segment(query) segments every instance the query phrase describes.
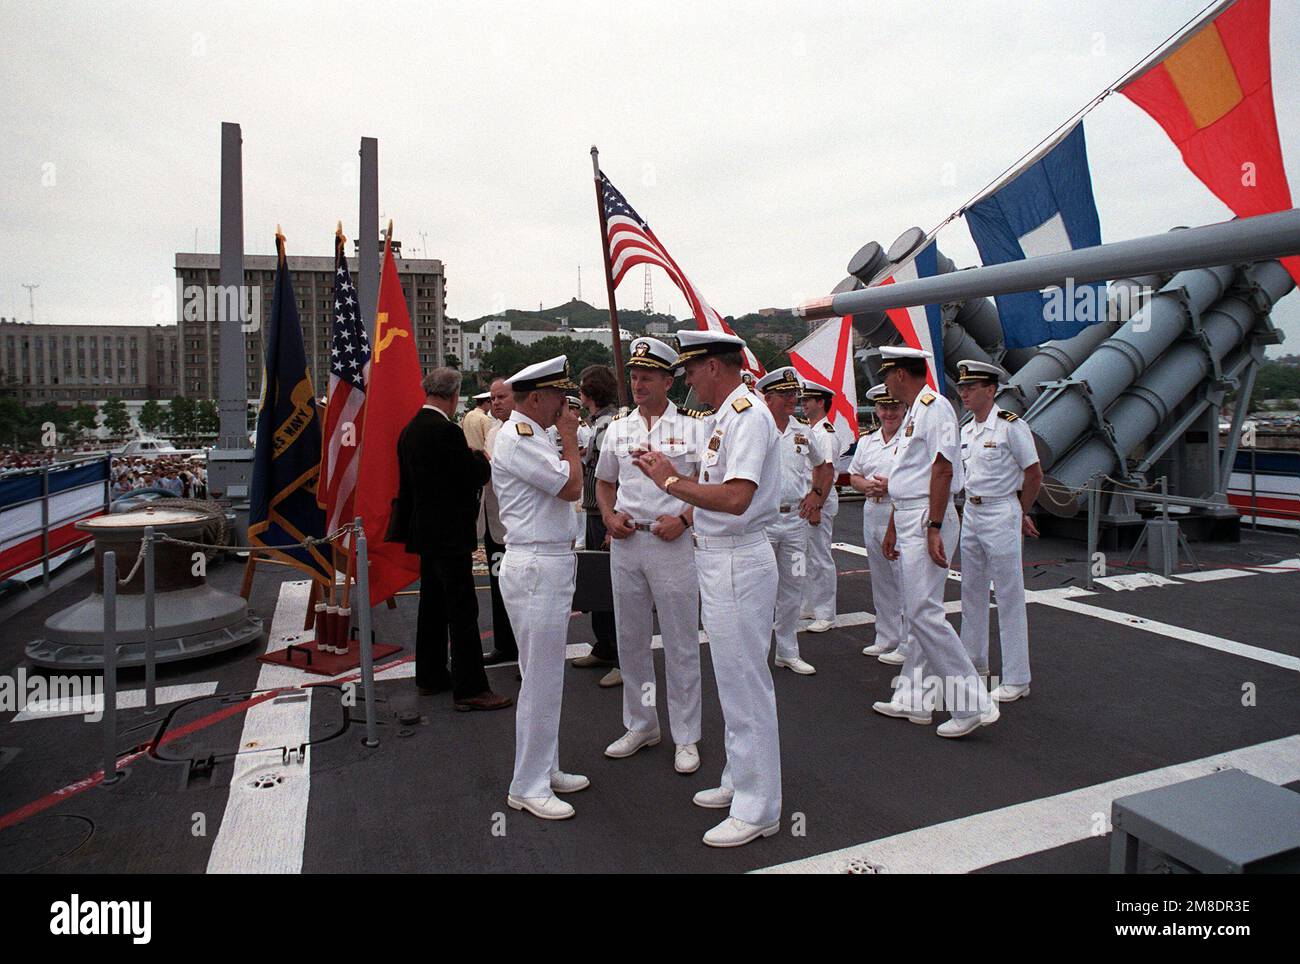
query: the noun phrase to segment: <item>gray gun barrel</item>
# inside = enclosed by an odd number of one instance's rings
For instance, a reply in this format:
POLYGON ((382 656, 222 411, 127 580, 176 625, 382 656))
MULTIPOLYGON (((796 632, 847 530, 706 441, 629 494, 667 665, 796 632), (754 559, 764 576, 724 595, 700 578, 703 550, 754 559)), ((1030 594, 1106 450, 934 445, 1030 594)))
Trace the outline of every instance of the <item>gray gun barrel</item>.
POLYGON ((923 304, 939 304, 971 298, 1066 285, 1071 280, 1075 285, 1135 275, 1271 260, 1300 253, 1300 210, 1291 210, 1191 228, 1165 234, 1112 243, 910 281, 827 296, 795 307, 795 314, 812 319, 876 311, 923 304))

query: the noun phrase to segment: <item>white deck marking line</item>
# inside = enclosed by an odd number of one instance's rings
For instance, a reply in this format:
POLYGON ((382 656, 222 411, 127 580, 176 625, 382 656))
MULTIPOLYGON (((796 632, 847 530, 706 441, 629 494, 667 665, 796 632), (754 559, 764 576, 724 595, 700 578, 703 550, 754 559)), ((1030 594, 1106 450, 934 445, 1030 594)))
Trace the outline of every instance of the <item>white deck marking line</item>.
POLYGON ((1109 831, 1111 802, 1118 797, 1161 787, 1208 774, 1221 767, 1235 767, 1278 785, 1300 780, 1300 735, 1296 735, 1134 775, 1060 794, 977 814, 764 869, 759 873, 842 873, 848 860, 866 861, 890 873, 965 873, 1091 837, 1101 814, 1109 831))
MULTIPOLYGON (((20 722, 38 719, 47 719, 73 715, 99 714, 104 706, 103 692, 96 694, 61 698, 49 701, 33 700, 10 721, 20 722)), ((215 693, 218 685, 217 681, 199 683, 181 684, 156 687, 155 700, 158 705, 173 703, 197 697, 209 696, 215 693)), ((146 694, 144 689, 118 690, 116 703, 117 709, 130 709, 143 708, 146 704, 146 694)))
POLYGON ((1288 572, 1295 572, 1300 570, 1300 558, 1292 558, 1273 563, 1266 566, 1248 567, 1251 571, 1266 574, 1276 574, 1288 572))
POLYGON ((1259 574, 1251 570, 1231 569, 1200 571, 1174 574, 1177 579, 1193 582, 1209 582, 1259 574))
MULTIPOLYGON (((296 760, 282 766, 279 746, 297 747, 309 741, 312 692, 307 690, 303 699, 296 690, 292 700, 271 699, 247 710, 239 746, 245 752, 253 744, 276 752, 256 753, 243 752, 235 757, 225 811, 207 864, 207 873, 301 873, 310 783, 310 748, 301 764, 296 760), (253 787, 254 778, 274 771, 283 781, 270 788, 253 787)), ((283 582, 269 633, 268 652, 288 646, 290 637, 299 642, 315 638, 301 629, 310 584, 307 580, 283 582)), ((302 671, 291 667, 262 663, 256 689, 296 688, 302 681, 302 671)))
POLYGON ((1153 633, 1233 655, 1243 657, 1294 671, 1300 672, 1300 658, 1146 618, 1064 598, 1051 589, 1026 593, 1027 601, 1092 617, 1147 632, 1153 633))

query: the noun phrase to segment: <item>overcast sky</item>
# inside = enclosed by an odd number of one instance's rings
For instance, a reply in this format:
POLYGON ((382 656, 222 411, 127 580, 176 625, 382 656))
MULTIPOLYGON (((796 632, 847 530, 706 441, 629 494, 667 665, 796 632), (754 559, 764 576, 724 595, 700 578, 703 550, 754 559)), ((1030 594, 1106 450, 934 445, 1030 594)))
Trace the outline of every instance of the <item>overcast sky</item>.
MULTIPOLYGON (((888 244, 909 225, 931 228, 1203 7, 1206 0, 969 3, 873 2, 365 3, 23 3, 0 1, 0 47, 3 213, 0 219, 0 316, 29 318, 26 282, 36 283, 36 319, 63 323, 172 321, 175 252, 217 249, 220 122, 243 125, 246 252, 271 253, 275 224, 282 224, 291 254, 329 255, 336 219, 355 237, 359 137, 379 138, 380 206, 409 255, 439 257, 447 264, 449 314, 467 319, 508 307, 550 306, 575 296, 580 264, 584 300, 605 304, 589 147, 598 143, 603 167, 718 311, 735 314, 821 295, 842 278, 848 258, 867 240, 888 244)), ((1086 133, 1104 240, 1126 239, 1231 216, 1188 170, 1157 124, 1118 94, 1089 115, 1086 133)), ((1300 65, 1286 54, 1300 43, 1300 1, 1274 0, 1272 21, 1274 95, 1290 181, 1300 190, 1300 65)), ((939 247, 961 265, 978 260, 963 221, 942 233, 939 247)), ((1292 294, 1274 314, 1300 349, 1300 295, 1292 294)), ((684 299, 656 273, 656 307, 684 315, 684 299)), ((636 269, 619 292, 620 306, 641 307, 643 276, 636 269)))

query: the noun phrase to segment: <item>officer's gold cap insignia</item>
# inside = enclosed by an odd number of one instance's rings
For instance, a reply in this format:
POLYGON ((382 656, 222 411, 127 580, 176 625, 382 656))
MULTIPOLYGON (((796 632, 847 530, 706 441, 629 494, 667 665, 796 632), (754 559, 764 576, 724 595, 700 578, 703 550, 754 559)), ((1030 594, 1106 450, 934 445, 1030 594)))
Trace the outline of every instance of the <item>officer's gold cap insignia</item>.
POLYGON ((743 398, 739 398, 732 402, 732 407, 735 412, 740 413, 751 407, 752 403, 749 399, 743 398))
POLYGON ((517 435, 522 436, 529 437, 534 435, 532 427, 524 422, 517 422, 516 425, 517 435))

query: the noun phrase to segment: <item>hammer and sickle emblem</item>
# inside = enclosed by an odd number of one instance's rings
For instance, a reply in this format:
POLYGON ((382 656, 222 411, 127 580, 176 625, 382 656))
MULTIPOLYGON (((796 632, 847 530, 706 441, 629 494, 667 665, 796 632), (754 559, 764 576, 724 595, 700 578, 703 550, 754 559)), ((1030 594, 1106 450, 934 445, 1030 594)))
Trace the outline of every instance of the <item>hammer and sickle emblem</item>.
POLYGON ((397 337, 408 337, 408 332, 403 329, 390 327, 385 331, 389 316, 387 312, 381 312, 377 314, 376 329, 377 342, 374 353, 373 360, 377 364, 382 353, 393 341, 397 337))

